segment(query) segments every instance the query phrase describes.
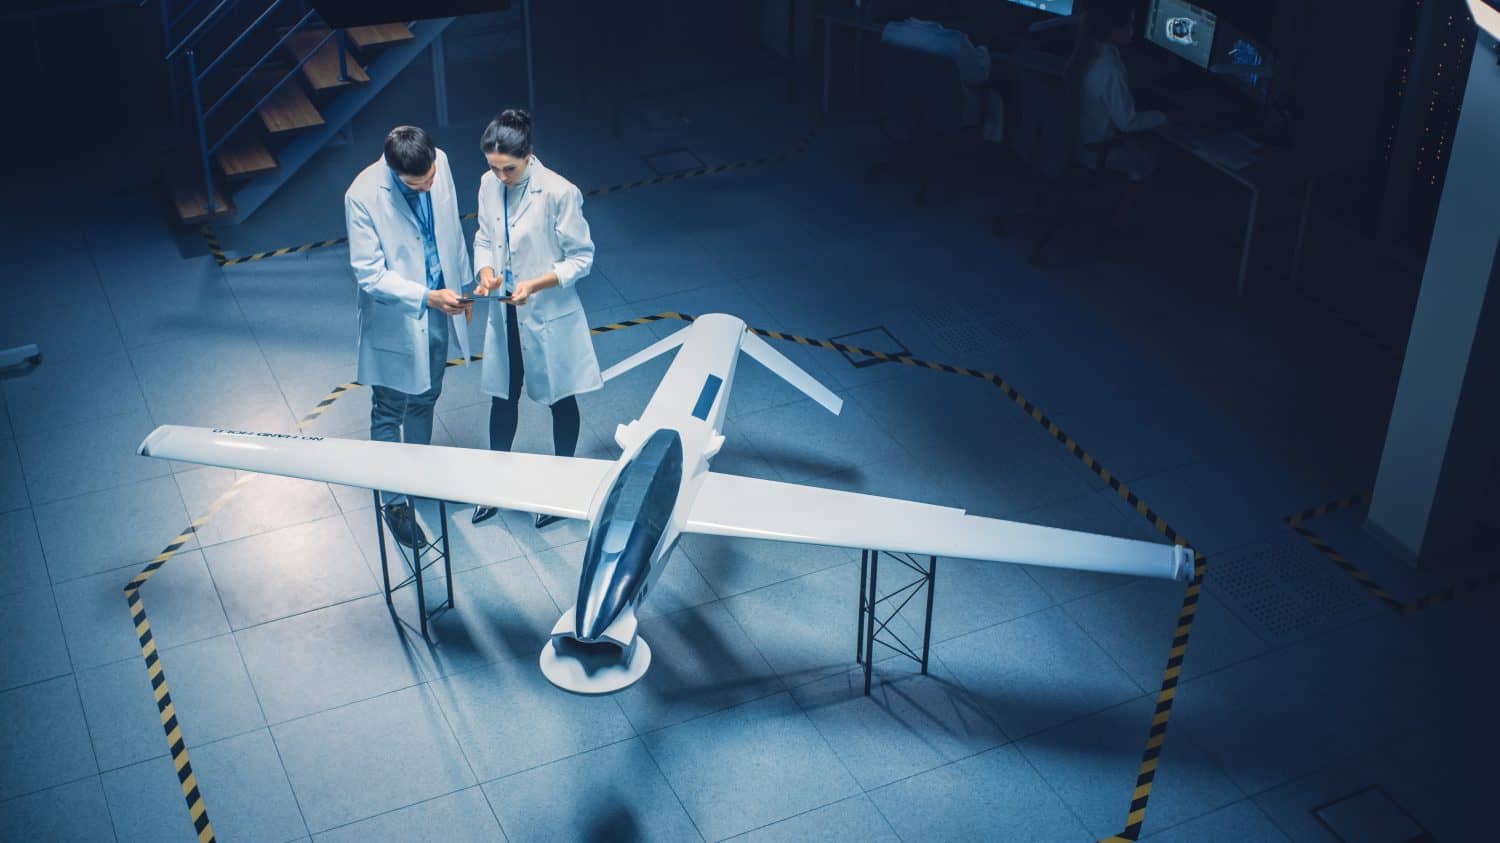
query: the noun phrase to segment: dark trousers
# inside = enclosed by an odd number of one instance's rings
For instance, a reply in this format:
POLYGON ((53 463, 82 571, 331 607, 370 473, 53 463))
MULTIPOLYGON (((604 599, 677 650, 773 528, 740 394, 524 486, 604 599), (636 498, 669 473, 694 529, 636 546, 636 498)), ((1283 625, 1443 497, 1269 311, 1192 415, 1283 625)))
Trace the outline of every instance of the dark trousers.
MULTIPOLYGON (((513 444, 518 424, 519 405, 524 374, 524 363, 522 357, 516 308, 511 305, 499 305, 506 311, 507 339, 509 363, 508 398, 492 397, 489 425, 490 433, 489 445, 491 450, 510 451, 513 444)), ((576 397, 568 396, 550 405, 552 418, 554 455, 571 456, 575 454, 581 423, 576 397)))

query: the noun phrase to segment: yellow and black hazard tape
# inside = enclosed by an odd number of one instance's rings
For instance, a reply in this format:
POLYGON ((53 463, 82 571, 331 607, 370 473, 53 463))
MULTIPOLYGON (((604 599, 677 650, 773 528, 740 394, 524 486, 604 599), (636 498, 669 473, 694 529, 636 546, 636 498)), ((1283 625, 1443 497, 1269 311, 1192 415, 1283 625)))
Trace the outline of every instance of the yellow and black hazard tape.
MULTIPOLYGON (((777 163, 782 163, 804 153, 815 139, 819 127, 815 123, 794 147, 776 154, 729 163, 707 166, 604 187, 592 188, 581 193, 586 198, 605 196, 635 189, 777 163)), ((216 262, 221 268, 278 257, 303 253, 347 243, 347 237, 329 239, 231 258, 226 255, 210 227, 204 224, 201 231, 216 262)), ((462 214, 461 219, 466 220, 477 218, 477 213, 462 214)))
MULTIPOLYGON (((751 327, 753 333, 770 338, 980 379, 1000 388, 1002 392, 1148 521, 1158 532, 1175 545, 1188 546, 1189 542, 1117 477, 1090 455, 1051 419, 1002 377, 993 373, 919 359, 905 354, 895 355, 828 340, 815 339, 751 327)), ((1156 701, 1154 712, 1124 828, 1120 834, 1104 839, 1109 843, 1137 840, 1140 835, 1166 733, 1207 567, 1207 558, 1195 551, 1195 573, 1184 594, 1171 647, 1156 701)))
POLYGON ((1288 526, 1387 607, 1401 616, 1406 616, 1500 584, 1500 572, 1470 579, 1403 603, 1388 592, 1371 577, 1360 569, 1305 525, 1307 521, 1341 510, 1367 504, 1371 493, 1366 491, 1300 512, 1284 519, 1288 526))

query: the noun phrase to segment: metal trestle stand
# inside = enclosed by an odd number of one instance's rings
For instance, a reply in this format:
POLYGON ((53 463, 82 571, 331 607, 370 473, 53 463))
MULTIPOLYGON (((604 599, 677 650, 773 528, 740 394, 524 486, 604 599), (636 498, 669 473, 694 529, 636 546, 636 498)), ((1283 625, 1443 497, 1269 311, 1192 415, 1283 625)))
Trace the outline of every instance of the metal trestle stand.
POLYGON ((930 556, 925 568, 910 554, 886 551, 885 555, 897 561, 918 578, 882 595, 878 589, 878 572, 881 550, 861 550, 861 575, 856 660, 864 667, 864 695, 870 695, 874 646, 877 642, 919 663, 923 675, 927 674, 937 556, 930 556), (889 627, 908 603, 925 589, 926 602, 920 655, 889 627), (900 602, 883 617, 879 615, 881 605, 900 597, 900 602))
POLYGON ((420 629, 423 639, 427 638, 429 620, 441 612, 454 606, 452 576, 445 502, 438 501, 440 530, 438 538, 426 542, 413 550, 396 541, 392 541, 407 573, 406 578, 393 586, 391 582, 385 538, 386 533, 379 491, 374 491, 374 510, 386 602, 394 615, 393 594, 406 586, 415 585, 420 629), (425 600, 424 571, 439 562, 442 566, 445 580, 447 599, 430 611, 425 600))

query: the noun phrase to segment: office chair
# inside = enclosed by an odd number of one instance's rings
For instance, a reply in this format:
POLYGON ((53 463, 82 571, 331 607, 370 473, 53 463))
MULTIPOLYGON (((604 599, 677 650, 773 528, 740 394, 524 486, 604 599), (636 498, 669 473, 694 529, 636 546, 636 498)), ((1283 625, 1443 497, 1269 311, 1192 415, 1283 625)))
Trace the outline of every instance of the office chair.
POLYGON ((996 216, 992 221, 992 232, 1001 237, 1012 224, 1040 224, 1041 232, 1028 255, 1028 263, 1039 264, 1047 246, 1064 227, 1077 224, 1094 225, 1097 250, 1119 200, 1099 212, 1091 213, 1087 201, 1092 195, 1106 194, 1123 182, 1123 177, 1105 168, 1109 153, 1123 144, 1118 137, 1099 143, 1083 144, 1081 140, 1080 109, 1076 94, 1060 81, 1032 71, 1021 71, 1015 86, 1018 119, 1010 135, 1012 151, 1030 166, 1041 182, 1041 211, 1015 216, 996 216), (1082 148, 1092 167, 1081 162, 1074 151, 1082 148))
POLYGON ((957 62, 953 57, 928 52, 884 37, 879 47, 880 125, 883 133, 899 148, 905 151, 900 163, 878 164, 867 169, 866 182, 875 182, 879 170, 910 166, 911 151, 921 152, 926 160, 921 168, 914 201, 920 205, 925 199, 934 166, 951 161, 957 151, 963 127, 964 97, 957 62))

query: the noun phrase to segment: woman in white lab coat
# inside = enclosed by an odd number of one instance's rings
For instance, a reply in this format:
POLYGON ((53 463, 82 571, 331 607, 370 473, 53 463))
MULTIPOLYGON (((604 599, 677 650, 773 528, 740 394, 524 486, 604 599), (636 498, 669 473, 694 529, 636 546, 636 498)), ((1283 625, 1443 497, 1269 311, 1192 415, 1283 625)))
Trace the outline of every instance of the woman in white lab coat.
MULTIPOLYGON (((532 152, 532 119, 524 110, 508 109, 492 121, 482 135, 481 147, 491 168, 481 179, 478 204, 478 230, 474 239, 475 295, 509 295, 514 303, 485 305, 487 320, 480 388, 492 398, 489 433, 491 450, 509 451, 516 433, 521 384, 530 398, 551 408, 554 454, 573 456, 579 435, 580 419, 576 395, 602 388, 602 379, 592 343, 588 321, 574 285, 591 271, 594 250, 578 187, 546 167, 532 152)), ((496 513, 492 507, 477 507, 472 518, 477 524, 496 513)), ((538 527, 551 520, 538 515, 538 527)))

